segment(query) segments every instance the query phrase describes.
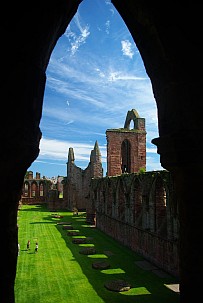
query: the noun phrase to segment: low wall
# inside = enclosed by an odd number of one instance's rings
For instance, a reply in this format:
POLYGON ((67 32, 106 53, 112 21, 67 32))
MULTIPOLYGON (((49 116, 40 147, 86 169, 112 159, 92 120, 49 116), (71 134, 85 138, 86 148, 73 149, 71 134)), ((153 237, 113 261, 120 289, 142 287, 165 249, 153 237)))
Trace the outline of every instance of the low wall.
POLYGON ((129 248, 133 251, 140 254, 146 259, 165 271, 174 276, 179 277, 179 270, 178 245, 177 241, 170 241, 162 238, 150 232, 146 231, 112 218, 104 214, 96 213, 96 227, 113 238, 129 248))

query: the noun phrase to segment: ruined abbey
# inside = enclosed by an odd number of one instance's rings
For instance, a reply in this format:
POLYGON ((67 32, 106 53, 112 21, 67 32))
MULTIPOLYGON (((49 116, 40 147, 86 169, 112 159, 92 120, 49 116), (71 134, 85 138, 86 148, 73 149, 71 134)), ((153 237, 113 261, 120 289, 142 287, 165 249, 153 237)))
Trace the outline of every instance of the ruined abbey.
MULTIPOLYGON (((201 38, 203 34, 201 2, 164 1, 164 5, 161 1, 111 0, 127 26, 142 58, 147 74, 150 79, 157 108, 158 126, 158 136, 152 140, 160 157, 160 162, 165 171, 144 173, 143 164, 140 172, 126 171, 128 166, 131 170, 135 161, 131 158, 129 163, 121 165, 121 158, 119 163, 121 175, 90 179, 90 193, 85 195, 89 219, 94 221, 99 228, 110 228, 106 224, 107 220, 112 223, 112 229, 105 230, 123 242, 128 240, 127 244, 150 259, 179 274, 180 288, 180 303, 198 302, 201 294, 203 271, 201 244, 203 233, 202 216, 203 210, 202 195, 203 173, 202 153, 203 123, 202 115, 203 111, 202 76, 203 62, 201 38), (128 217, 127 212, 132 213, 131 208, 134 204, 133 216, 128 217), (176 256, 178 246, 178 259, 176 256)), ((15 282, 18 254, 18 230, 17 223, 18 207, 25 175, 30 166, 38 158, 41 135, 40 123, 43 112, 44 93, 47 80, 46 73, 50 58, 56 44, 65 32, 73 17, 84 0, 62 0, 58 1, 33 1, 31 9, 22 2, 4 2, 4 11, 7 17, 1 20, 2 59, 1 70, 3 77, 1 95, 6 97, 1 115, 1 164, 2 188, 7 189, 1 192, 1 241, 2 251, 0 267, 0 302, 15 303, 15 282)), ((51 208, 55 202, 65 206, 72 201, 57 195, 56 184, 55 183, 48 194, 51 208)), ((37 186, 33 187, 33 191, 29 191, 31 178, 28 183, 28 195, 44 194, 43 186, 49 186, 42 181, 40 192, 37 186)), ((131 146, 127 140, 122 147, 130 152, 131 146)), ((108 159, 112 165, 116 159, 115 155, 108 159)), ((138 153, 135 158, 140 161, 138 157, 145 156, 138 153)), ((107 167, 110 175, 112 167, 107 167)), ((125 130, 120 130, 119 137, 125 130)), ((70 180, 67 174, 67 185, 70 180)), ((109 146, 113 142, 109 138, 109 146)), ((133 64, 132 71, 136 71, 133 64)), ((74 185, 70 184, 75 192, 74 185)))
POLYGON ((35 179, 30 171, 24 181, 23 191, 21 203, 47 203, 48 208, 53 212, 60 209, 85 211, 87 223, 96 225, 96 227, 128 247, 137 252, 156 265, 175 276, 179 277, 178 246, 178 237, 179 233, 178 226, 178 212, 175 192, 172 178, 170 173, 166 170, 160 171, 146 172, 146 140, 145 119, 140 117, 136 110, 132 109, 127 114, 125 123, 123 128, 106 130, 107 145, 107 175, 103 178, 103 172, 100 149, 97 141, 90 155, 90 161, 86 169, 83 170, 75 165, 74 149, 69 147, 67 166, 67 176, 63 178, 59 178, 52 183, 51 180, 41 179, 38 172, 35 179))

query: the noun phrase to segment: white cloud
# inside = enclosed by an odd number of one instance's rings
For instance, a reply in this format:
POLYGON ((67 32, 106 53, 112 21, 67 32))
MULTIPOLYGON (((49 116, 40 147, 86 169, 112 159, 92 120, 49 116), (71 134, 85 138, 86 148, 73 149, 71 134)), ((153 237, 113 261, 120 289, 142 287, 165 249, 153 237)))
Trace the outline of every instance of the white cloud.
POLYGON ((157 157, 160 157, 156 155, 156 157, 148 156, 146 158, 146 163, 147 163, 146 167, 146 171, 152 171, 163 170, 163 168, 159 162, 158 161, 157 157))
POLYGON ((141 80, 145 80, 147 79, 143 77, 139 77, 132 74, 122 74, 122 71, 117 71, 113 72, 110 72, 110 73, 107 79, 108 79, 109 82, 121 80, 128 81, 132 80, 137 81, 141 80))
POLYGON ((38 159, 34 161, 36 162, 34 163, 40 163, 48 165, 55 165, 53 166, 57 165, 64 166, 65 164, 66 163, 52 162, 48 161, 50 162, 46 161, 38 160, 38 159))
POLYGON ((147 143, 147 164, 150 171, 157 166, 157 148, 151 143, 151 139, 157 137, 157 110, 150 81, 146 73, 142 59, 130 34, 125 25, 120 22, 115 9, 110 0, 103 1, 92 1, 91 5, 95 5, 98 9, 90 16, 82 4, 64 34, 59 40, 49 62, 47 73, 46 90, 43 107, 43 121, 41 121, 41 130, 44 135, 40 144, 40 154, 37 161, 46 161, 51 164, 57 161, 66 165, 69 147, 73 147, 76 161, 80 161, 79 167, 86 168, 90 158, 90 153, 94 146, 94 140, 98 138, 100 150, 102 154, 102 163, 106 163, 106 146, 105 133, 106 129, 119 128, 124 127, 127 110, 136 109, 141 117, 146 119, 147 143), (102 18, 101 9, 105 12, 102 18))
POLYGON ((121 41, 123 55, 124 55, 132 59, 134 54, 134 52, 132 50, 132 45, 130 41, 128 40, 123 40, 125 41, 121 41))
POLYGON ((105 24, 106 28, 106 30, 105 30, 107 34, 109 34, 110 24, 110 20, 107 20, 105 24))
MULTIPOLYGON (((68 152, 70 147, 72 147, 74 151, 75 159, 75 160, 80 161, 89 161, 90 159, 91 150, 94 148, 94 144, 90 145, 90 144, 75 142, 64 141, 53 139, 51 139, 43 138, 43 136, 40 142, 40 153, 38 158, 38 162, 42 160, 40 159, 61 160, 65 162, 68 158, 68 152)), ((105 156, 104 154, 106 150, 106 147, 102 146, 104 147, 99 147, 102 155, 105 156)))
POLYGON ((146 151, 148 153, 157 154, 157 148, 148 148, 147 146, 146 151))
POLYGON ((82 44, 86 43, 86 40, 90 34, 89 27, 90 26, 86 25, 82 26, 81 23, 79 12, 77 12, 74 17, 73 20, 74 21, 78 31, 79 31, 79 33, 73 32, 71 29, 70 23, 66 30, 64 34, 68 39, 71 45, 72 46, 68 49, 70 50, 73 56, 82 44))

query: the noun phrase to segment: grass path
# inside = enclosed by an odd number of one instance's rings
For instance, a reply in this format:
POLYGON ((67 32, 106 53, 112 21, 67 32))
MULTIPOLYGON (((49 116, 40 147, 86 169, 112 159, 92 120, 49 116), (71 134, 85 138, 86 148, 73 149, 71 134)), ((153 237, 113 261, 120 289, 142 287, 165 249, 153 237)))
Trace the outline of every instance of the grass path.
POLYGON ((44 206, 31 206, 25 205, 18 211, 19 241, 21 249, 18 259, 17 272, 15 284, 15 293, 16 303, 98 303, 174 303, 179 302, 179 295, 164 285, 178 283, 174 277, 160 278, 151 271, 146 271, 135 265, 136 261, 143 260, 143 258, 117 242, 100 231, 85 223, 85 214, 81 213, 77 216, 73 216, 71 212, 56 212, 64 218, 53 218, 52 213, 47 210, 44 206), (129 291, 121 292, 108 291, 104 286, 105 282, 116 279, 121 279, 129 282, 132 286, 129 291), (79 236, 72 236, 68 235, 68 231, 63 229, 63 225, 58 223, 61 221, 71 223, 72 227, 79 232, 79 236), (92 262, 106 260, 110 265, 109 269, 102 270, 92 269, 92 262), (96 254, 90 255, 84 255, 80 253, 81 249, 88 246, 96 248, 96 254), (78 237, 87 237, 89 240, 87 244, 73 244, 72 239, 78 237), (36 240, 39 244, 38 254, 34 252, 36 240), (31 242, 29 251, 26 250, 26 244, 29 239, 31 242))

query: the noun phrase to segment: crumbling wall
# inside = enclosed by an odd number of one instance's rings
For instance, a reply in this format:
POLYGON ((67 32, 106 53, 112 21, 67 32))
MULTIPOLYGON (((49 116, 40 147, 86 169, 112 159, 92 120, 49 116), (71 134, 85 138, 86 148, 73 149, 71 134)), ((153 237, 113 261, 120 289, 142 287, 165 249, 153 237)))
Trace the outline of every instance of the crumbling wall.
POLYGON ((179 276, 178 242, 179 234, 179 226, 177 206, 172 177, 168 171, 159 171, 143 173, 125 174, 115 177, 106 177, 99 180, 93 179, 91 183, 91 199, 96 215, 96 227, 136 252, 137 252, 161 268, 175 276, 179 276))

